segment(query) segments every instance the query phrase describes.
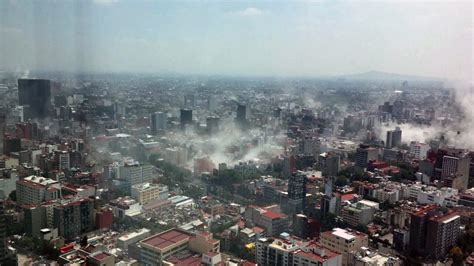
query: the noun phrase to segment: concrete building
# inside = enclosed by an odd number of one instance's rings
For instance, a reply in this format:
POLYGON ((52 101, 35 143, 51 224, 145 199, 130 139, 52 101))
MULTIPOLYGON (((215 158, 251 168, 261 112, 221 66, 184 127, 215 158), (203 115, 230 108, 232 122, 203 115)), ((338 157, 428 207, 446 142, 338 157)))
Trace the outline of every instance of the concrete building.
POLYGON ((41 234, 41 229, 46 228, 47 226, 46 208, 42 206, 27 205, 23 207, 24 221, 23 219, 25 233, 29 236, 34 236, 39 237, 41 234))
POLYGON ((102 251, 98 251, 89 255, 87 259, 87 265, 96 266, 115 266, 115 256, 107 252, 102 251))
POLYGON ((371 250, 364 246, 361 250, 357 251, 351 252, 348 257, 348 264, 352 266, 373 266, 377 265, 384 266, 400 266, 404 263, 397 257, 384 254, 381 253, 376 250, 371 250))
POLYGON ((313 137, 304 137, 300 142, 300 152, 304 155, 311 155, 316 156, 320 153, 321 147, 321 142, 319 138, 313 137))
POLYGON ((409 154, 411 157, 417 160, 422 160, 426 159, 427 154, 430 149, 430 146, 427 144, 414 141, 410 143, 410 147, 409 154))
POLYGON ((342 255, 330 249, 324 247, 320 244, 316 242, 312 242, 304 247, 298 250, 293 252, 293 265, 303 266, 308 265, 334 266, 338 266, 342 265, 342 255))
POLYGON ((379 202, 383 203, 383 202, 387 201, 392 204, 394 204, 401 199, 402 192, 402 188, 401 187, 391 186, 385 186, 374 190, 374 196, 378 201, 379 202))
POLYGON ((54 228, 58 228, 58 234, 66 239, 71 240, 83 234, 94 230, 95 226, 95 217, 94 200, 88 199, 80 199, 80 200, 60 205, 54 206, 53 216, 53 220, 54 228))
POLYGON ((136 231, 130 232, 123 235, 118 238, 117 243, 117 247, 118 247, 124 250, 127 250, 129 245, 132 244, 136 243, 150 236, 152 234, 151 233, 150 229, 144 228, 143 228, 136 231))
POLYGON ((253 205, 249 205, 246 209, 245 214, 245 218, 247 223, 264 228, 269 236, 273 236, 278 235, 288 229, 289 223, 288 217, 284 214, 272 211, 267 208, 263 208, 253 205))
POLYGON ((458 202, 458 191, 459 190, 447 187, 443 187, 439 189, 435 187, 431 186, 424 186, 420 191, 419 189, 416 199, 417 199, 417 203, 422 204, 428 205, 435 204, 441 206, 449 207, 456 206, 458 202))
POLYGON ((280 265, 285 266, 302 265, 325 265, 338 266, 342 265, 342 258, 341 254, 323 246, 317 242, 307 241, 292 237, 288 233, 283 233, 277 238, 261 238, 256 241, 256 261, 258 265, 280 265))
POLYGON ((143 205, 149 202, 157 199, 164 200, 168 199, 169 193, 168 188, 166 185, 150 183, 143 183, 141 184, 133 185, 131 188, 131 196, 143 205))
POLYGON ((361 168, 366 168, 368 164, 369 161, 378 159, 378 149, 376 148, 361 144, 359 148, 357 148, 356 152, 355 165, 361 168))
POLYGON ((288 213, 295 214, 304 212, 306 204, 306 187, 307 179, 306 175, 302 172, 298 172, 293 174, 289 177, 288 186, 288 200, 287 205, 288 213))
POLYGON ((189 241, 189 249, 194 252, 201 254, 207 253, 208 252, 212 252, 216 253, 220 252, 220 241, 216 239, 213 238, 213 234, 205 231, 199 231, 195 233, 195 234, 189 241))
POLYGON ((362 200, 354 204, 348 205, 342 208, 341 213, 343 220, 353 227, 357 226, 361 224, 366 225, 372 221, 375 213, 378 208, 378 203, 366 200, 362 200))
POLYGON ((387 131, 386 136, 386 142, 385 144, 386 148, 390 149, 394 147, 399 146, 401 143, 402 136, 402 132, 400 128, 398 127, 397 126, 395 130, 393 130, 387 131))
POLYGON ((56 160, 58 163, 58 169, 61 170, 69 170, 70 168, 70 156, 69 152, 65 151, 56 151, 56 160))
POLYGON ((141 165, 137 162, 130 163, 126 163, 124 166, 120 166, 119 171, 119 179, 127 183, 130 187, 134 185, 148 182, 150 184, 153 180, 153 166, 149 165, 141 165))
POLYGON ((59 198, 60 194, 60 184, 58 181, 43 177, 36 176, 32 175, 34 176, 29 176, 17 181, 16 183, 16 187, 17 203, 20 205, 28 204, 33 205, 39 204, 45 201, 51 200, 59 198))
POLYGON ((452 210, 434 205, 427 205, 418 210, 411 215, 410 230, 410 235, 408 249, 418 255, 438 259, 444 258, 448 252, 450 247, 455 245, 461 233, 460 228, 461 224, 459 215, 452 210))
POLYGON ((124 197, 120 197, 109 202, 110 207, 111 206, 114 216, 118 218, 118 219, 122 219, 126 217, 132 217, 141 213, 142 211, 142 205, 136 200, 128 196, 124 197))
POLYGON ((319 168, 325 176, 336 176, 337 174, 340 170, 340 156, 337 154, 330 152, 327 152, 320 154, 318 158, 318 166, 319 168))
POLYGON ((167 162, 171 164, 177 165, 181 165, 185 164, 188 160, 188 149, 184 147, 170 147, 165 149, 163 155, 163 159, 167 162))
POLYGON ((211 252, 207 252, 202 255, 202 257, 201 262, 203 266, 215 266, 222 265, 222 258, 221 253, 211 252))
POLYGON ((342 266, 349 266, 349 256, 351 252, 356 251, 362 248, 368 246, 368 236, 365 234, 354 230, 348 229, 335 228, 331 231, 327 231, 322 233, 320 238, 320 242, 323 247, 330 249, 342 254, 342 266))
POLYGON ((212 239, 212 234, 200 232, 195 235, 179 229, 172 229, 167 231, 154 235, 140 241, 139 245, 141 249, 141 261, 142 265, 148 265, 152 266, 159 265, 163 265, 163 261, 164 261, 174 255, 184 251, 189 250, 200 253, 214 252, 218 253, 220 249, 220 243, 218 240, 212 239))
POLYGON ((453 187, 459 190, 464 190, 468 188, 469 175, 470 163, 470 156, 466 153, 462 151, 457 150, 455 151, 449 151, 449 155, 445 155, 442 160, 441 179, 445 182, 445 186, 453 187))
POLYGON ((141 253, 141 263, 144 265, 148 265, 153 266, 158 265, 162 265, 162 261, 175 254, 182 251, 188 249, 189 238, 193 235, 174 229, 152 236, 140 241, 141 253))

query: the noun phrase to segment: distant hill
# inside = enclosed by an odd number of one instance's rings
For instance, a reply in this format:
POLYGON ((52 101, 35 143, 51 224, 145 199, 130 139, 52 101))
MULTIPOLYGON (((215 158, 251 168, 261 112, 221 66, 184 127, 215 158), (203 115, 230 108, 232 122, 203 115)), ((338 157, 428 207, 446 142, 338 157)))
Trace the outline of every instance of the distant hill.
POLYGON ((379 80, 402 81, 443 81, 439 78, 410 75, 405 75, 401 74, 391 73, 376 71, 370 71, 368 72, 345 75, 334 76, 334 78, 342 79, 346 79, 351 80, 349 79, 366 80, 379 80))

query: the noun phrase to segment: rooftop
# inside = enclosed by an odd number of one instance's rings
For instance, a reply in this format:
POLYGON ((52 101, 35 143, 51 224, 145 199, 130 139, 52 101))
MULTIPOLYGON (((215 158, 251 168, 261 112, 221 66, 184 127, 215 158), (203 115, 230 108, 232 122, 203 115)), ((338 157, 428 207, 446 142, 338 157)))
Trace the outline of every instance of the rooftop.
POLYGON ((173 229, 168 231, 154 235, 141 241, 141 243, 147 245, 151 246, 160 250, 163 250, 175 244, 182 242, 188 242, 191 237, 192 236, 188 234, 176 229, 173 229))
POLYGON ((144 191, 158 188, 158 189, 162 190, 163 189, 167 189, 167 186, 162 184, 148 183, 143 183, 141 184, 133 185, 132 187, 140 191, 144 191))
POLYGON ((25 180, 40 184, 47 185, 51 184, 58 183, 58 181, 51 179, 39 176, 35 176, 34 175, 26 177, 22 180, 25 180))
POLYGON ((360 237, 364 237, 366 235, 362 233, 351 229, 332 228, 334 229, 331 231, 327 231, 322 233, 326 235, 331 235, 339 237, 346 240, 352 240, 360 237))
POLYGON ((127 234, 123 235, 120 238, 119 236, 119 240, 124 241, 126 241, 127 240, 150 232, 150 230, 146 228, 143 228, 136 231, 132 232, 131 232, 127 234))
POLYGON ((91 255, 91 257, 99 261, 101 261, 106 259, 111 256, 111 255, 104 252, 99 252, 99 253, 91 255))
POLYGON ((271 211, 267 210, 261 214, 266 217, 272 219, 276 219, 283 218, 287 215, 285 215, 281 213, 271 211))
POLYGON ((294 255, 301 257, 303 257, 311 261, 315 261, 323 263, 329 259, 339 256, 340 256, 340 254, 330 250, 323 247, 319 244, 315 242, 314 242, 302 249, 295 251, 294 255))

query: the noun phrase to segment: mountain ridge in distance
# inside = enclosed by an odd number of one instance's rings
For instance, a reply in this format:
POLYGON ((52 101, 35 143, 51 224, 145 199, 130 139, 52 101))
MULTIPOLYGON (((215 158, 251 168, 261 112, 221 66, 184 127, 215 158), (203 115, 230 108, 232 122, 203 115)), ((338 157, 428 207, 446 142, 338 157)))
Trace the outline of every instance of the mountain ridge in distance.
POLYGON ((351 80, 349 79, 366 80, 377 80, 406 81, 442 81, 442 78, 430 77, 421 76, 413 75, 409 75, 393 73, 378 71, 373 71, 344 75, 338 75, 333 77, 335 78, 342 79, 346 79, 351 80))

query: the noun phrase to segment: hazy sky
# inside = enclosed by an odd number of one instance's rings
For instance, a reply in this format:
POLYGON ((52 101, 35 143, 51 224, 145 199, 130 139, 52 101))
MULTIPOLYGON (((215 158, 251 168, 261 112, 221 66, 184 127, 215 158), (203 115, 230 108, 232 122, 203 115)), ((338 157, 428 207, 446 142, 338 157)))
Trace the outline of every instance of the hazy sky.
POLYGON ((64 70, 152 72, 167 72, 211 74, 299 76, 312 76, 355 73, 376 70, 390 72, 452 78, 473 79, 473 7, 471 1, 398 2, 394 1, 319 1, 315 2, 275 1, 124 1, 120 0, 74 1, 16 1, 0 0, 0 69, 64 70))

